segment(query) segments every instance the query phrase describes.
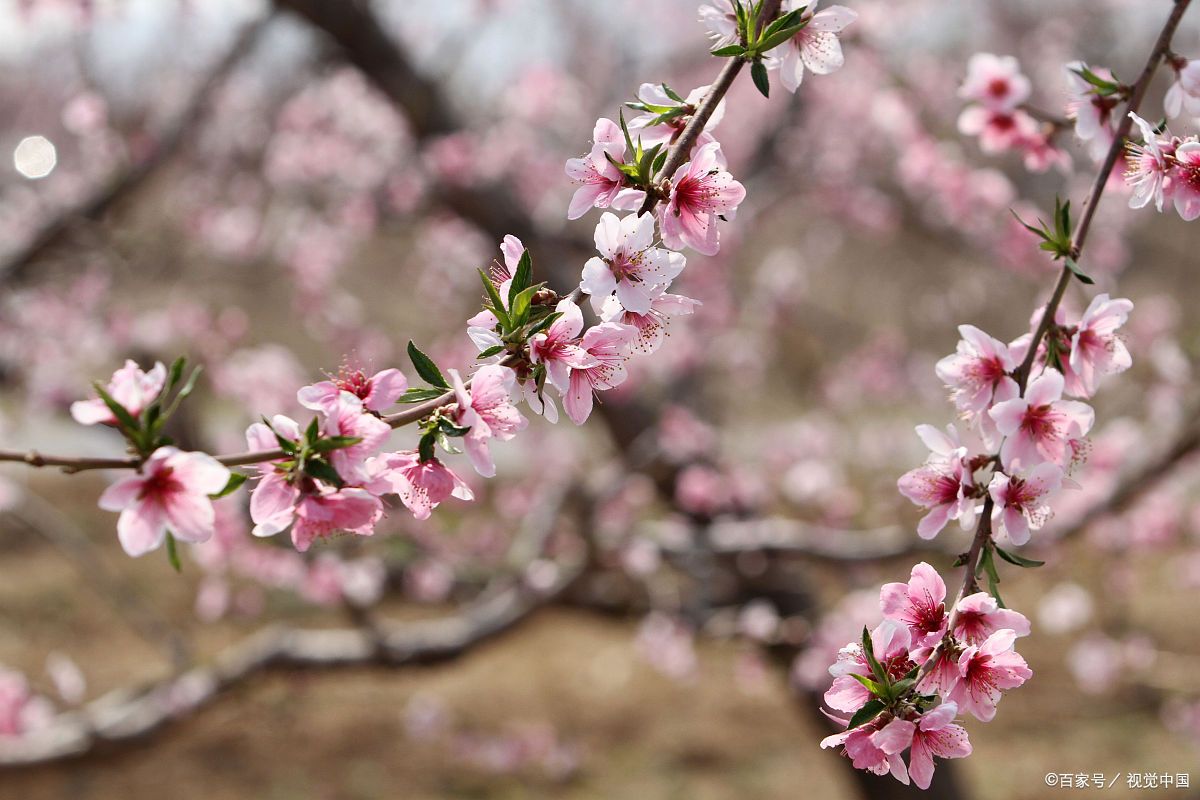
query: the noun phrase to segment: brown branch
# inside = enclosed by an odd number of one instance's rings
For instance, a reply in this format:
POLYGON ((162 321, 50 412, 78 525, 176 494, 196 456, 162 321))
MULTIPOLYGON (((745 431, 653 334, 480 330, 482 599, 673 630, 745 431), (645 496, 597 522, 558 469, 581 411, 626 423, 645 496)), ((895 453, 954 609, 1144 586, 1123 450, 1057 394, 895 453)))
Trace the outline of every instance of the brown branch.
MULTIPOLYGON (((516 627, 543 605, 564 593, 582 573, 587 561, 562 565, 554 584, 539 592, 526 587, 520 575, 490 588, 455 615, 439 619, 389 625, 379 624, 342 629, 304 629, 276 626, 265 628, 218 654, 211 664, 200 666, 137 689, 118 689, 98 698, 76 712, 61 713, 45 728, 18 738, 0 739, 0 769, 33 766, 78 757, 93 751, 142 740, 215 701, 220 695, 262 673, 300 668, 325 669, 374 666, 394 668, 441 663, 458 658, 484 642, 516 627)), ((542 543, 551 534, 571 493, 563 492, 548 503, 547 513, 533 516, 518 538, 540 555, 542 543)))

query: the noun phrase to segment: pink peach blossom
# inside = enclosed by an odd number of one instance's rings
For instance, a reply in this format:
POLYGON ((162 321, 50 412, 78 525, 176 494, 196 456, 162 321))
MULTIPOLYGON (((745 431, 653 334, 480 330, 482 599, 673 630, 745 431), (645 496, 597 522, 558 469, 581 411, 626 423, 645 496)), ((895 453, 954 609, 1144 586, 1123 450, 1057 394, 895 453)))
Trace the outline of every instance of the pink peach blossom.
POLYGON ((457 406, 454 418, 457 425, 471 428, 464 438, 465 450, 477 472, 483 477, 494 477, 495 465, 489 450, 488 441, 493 438, 506 442, 527 426, 528 421, 512 403, 511 399, 516 382, 516 374, 511 368, 498 365, 484 365, 475 374, 468 392, 457 370, 449 370, 455 393, 457 406))
POLYGON ((1082 402, 1061 400, 1065 380, 1060 372, 1048 368, 1037 378, 1030 382, 1024 396, 997 403, 989 412, 1000 433, 1007 437, 1001 448, 1001 459, 1005 469, 1028 469, 1047 460, 1064 468, 1073 461, 1074 452, 1071 442, 1082 438, 1089 432, 1094 422, 1094 410, 1082 402))
POLYGON ((926 562, 920 562, 912 568, 909 583, 888 583, 883 585, 880 594, 880 608, 885 617, 905 624, 911 631, 913 648, 933 647, 946 631, 947 617, 945 605, 946 587, 938 572, 926 562))
MULTIPOLYGON (((135 419, 159 396, 166 381, 166 367, 158 361, 149 372, 144 372, 133 360, 127 360, 122 368, 115 372, 106 387, 107 393, 135 419)), ((116 425, 118 421, 101 398, 73 402, 69 412, 78 423, 85 425, 103 424, 116 425)))
POLYGON ((136 474, 122 479, 110 486, 101 496, 98 506, 107 511, 121 512, 118 522, 118 537, 127 555, 138 557, 163 545, 168 529, 178 540, 196 543, 208 540, 213 534, 215 517, 210 495, 220 492, 230 480, 230 470, 208 455, 196 452, 184 452, 174 447, 161 447, 153 452, 136 474))
POLYGON ((1172 136, 1167 135, 1160 137, 1149 123, 1131 111, 1129 115, 1142 135, 1142 143, 1126 142, 1128 154, 1125 178, 1131 189, 1129 204, 1130 208, 1142 208, 1153 200, 1157 211, 1162 212, 1166 196, 1166 190, 1172 168, 1172 160, 1176 146, 1172 136))
POLYGON ((949 700, 922 714, 912 734, 908 771, 914 784, 923 790, 929 788, 934 773, 934 757, 945 758, 964 758, 973 752, 965 730, 953 721, 958 712, 957 704, 949 700))
POLYGON ((1028 99, 1031 92, 1031 84, 1028 78, 1022 74, 1019 62, 1012 56, 998 56, 988 53, 976 53, 968 60, 967 75, 958 92, 960 98, 975 102, 992 111, 1011 112, 1028 99))
POLYGON ((681 295, 666 293, 662 287, 656 287, 651 293, 650 310, 645 313, 636 313, 622 307, 615 295, 608 297, 600 313, 601 319, 606 322, 615 322, 634 327, 637 331, 637 336, 629 344, 630 353, 650 354, 656 351, 661 345, 668 333, 671 317, 692 315, 696 307, 701 305, 700 301, 681 295))
POLYGON ((638 334, 635 328, 617 323, 605 322, 587 329, 582 338, 580 348, 594 362, 591 366, 571 369, 568 389, 563 396, 564 408, 569 418, 577 425, 583 424, 591 413, 594 393, 614 388, 624 382, 627 376, 625 365, 628 347, 638 334))
POLYGON ((345 482, 352 484, 360 484, 368 478, 365 469, 366 460, 377 455, 390 436, 392 427, 379 418, 366 412, 361 401, 348 391, 341 391, 335 399, 323 408, 326 415, 322 428, 324 435, 331 437, 349 437, 361 440, 353 445, 332 450, 328 455, 331 464, 345 482))
POLYGON ((744 187, 725 171, 719 143, 713 142, 701 147, 690 162, 681 166, 673 176, 670 200, 665 206, 660 206, 660 226, 664 244, 669 248, 678 250, 688 246, 705 255, 715 255, 720 250, 717 217, 733 218, 746 193, 744 187))
MULTIPOLYGON (((870 700, 872 695, 866 687, 851 676, 856 675, 871 677, 872 672, 860 642, 852 642, 840 650, 835 661, 828 669, 834 680, 824 696, 825 704, 836 710, 854 713, 870 700)), ((912 637, 909 627, 894 619, 885 619, 870 634, 873 654, 893 680, 901 679, 914 665, 909 655, 912 637)))
POLYGON ((381 456, 377 460, 380 478, 400 499, 418 520, 428 519, 433 509, 450 497, 471 501, 474 497, 469 487, 452 471, 436 458, 422 461, 417 451, 402 451, 381 456))
POLYGON ((1193 117, 1200 116, 1200 60, 1191 60, 1176 68, 1176 78, 1168 90, 1164 98, 1164 109, 1168 117, 1174 118, 1184 114, 1193 117))
POLYGON ((569 206, 568 219, 578 219, 593 207, 607 208, 613 205, 625 187, 625 177, 609 159, 622 163, 626 156, 626 145, 623 133, 616 122, 602 117, 596 122, 593 133, 593 147, 587 156, 567 160, 565 168, 566 174, 573 181, 582 185, 574 193, 569 206))
POLYGON ((1133 308, 1133 303, 1126 299, 1111 299, 1107 293, 1095 296, 1072 333, 1070 356, 1064 364, 1065 392, 1074 396, 1089 397, 1095 394, 1100 377, 1125 371, 1132 365, 1131 357, 1124 343, 1116 333, 1117 329, 1123 326, 1133 308))
POLYGON ((1016 634, 1013 630, 999 630, 977 647, 973 645, 966 648, 958 659, 958 667, 962 680, 951 693, 949 699, 957 703, 960 708, 983 722, 989 721, 994 717, 997 704, 1003 691, 1022 685, 1032 674, 1024 659, 1013 650, 1016 634))
POLYGON ((962 338, 955 353, 940 360, 936 366, 936 374, 951 391, 951 397, 966 420, 979 426, 981 435, 990 447, 999 443, 993 422, 986 412, 995 402, 1015 397, 1019 394, 1016 382, 1009 374, 1018 367, 1018 361, 1005 344, 970 325, 961 325, 958 330, 962 338))
POLYGON ((312 410, 323 411, 338 404, 340 392, 347 392, 357 398, 368 411, 381 412, 395 404, 400 395, 407 389, 407 379, 398 369, 385 369, 369 377, 360 369, 343 368, 335 378, 304 387, 296 395, 301 406, 312 410))
POLYGON ((571 369, 585 369, 599 365, 596 358, 581 348, 578 337, 584 326, 582 313, 577 304, 569 298, 565 298, 556 305, 556 311, 562 315, 545 331, 535 334, 529 341, 530 359, 534 364, 544 364, 548 381, 561 392, 565 393, 569 387, 571 369))
POLYGON ((1013 544, 1022 545, 1028 542, 1031 530, 1039 530, 1052 513, 1045 499, 1060 488, 1063 478, 1063 469, 1054 463, 1044 462, 1034 467, 1026 473, 1012 476, 997 472, 989 483, 989 493, 994 503, 993 520, 1001 524, 1013 544))
POLYGON ((1187 222, 1200 218, 1200 143, 1190 138, 1178 145, 1175 151, 1175 168, 1170 172, 1168 189, 1174 202, 1177 213, 1187 222))
POLYGON ((980 645, 997 630, 1010 629, 1018 636, 1024 636, 1030 633, 1031 628, 1028 618, 1016 611, 1000 607, 995 598, 987 592, 977 592, 961 599, 956 606, 953 634, 958 641, 973 645, 980 645))
POLYGON ((291 534, 293 544, 298 551, 305 553, 316 539, 342 532, 363 536, 373 535, 375 527, 383 512, 382 504, 378 498, 366 489, 353 487, 334 489, 330 487, 321 487, 317 491, 304 493, 296 505, 291 534))
POLYGON ((781 82, 788 91, 794 93, 802 83, 805 69, 819 75, 831 74, 845 63, 838 34, 857 19, 858 13, 844 6, 836 5, 817 11, 818 0, 786 0, 783 10, 790 11, 806 8, 805 16, 809 23, 790 40, 770 52, 778 61, 781 82))
MULTIPOLYGON (((699 87, 689 92, 682 103, 670 97, 661 84, 644 83, 639 87, 638 100, 652 109, 639 114, 628 121, 628 128, 635 141, 640 141, 646 150, 660 144, 665 147, 673 143, 683 131, 695 110, 703 101, 711 87, 707 85, 699 87), (656 122, 664 112, 679 108, 684 106, 684 113, 674 115, 662 122, 656 122)), ((698 148, 715 141, 711 132, 720 124, 725 112, 725 103, 722 99, 717 105, 694 146, 690 155, 694 155, 698 148)))
POLYGON ((915 430, 932 452, 926 464, 908 472, 900 478, 897 485, 900 492, 914 503, 929 510, 918 526, 918 533, 922 538, 931 539, 951 520, 958 520, 964 529, 972 526, 975 516, 974 480, 967 459, 967 450, 959 442, 957 433, 952 425, 943 433, 928 425, 921 425, 915 430))
POLYGON ((699 10, 699 19, 705 26, 714 43, 712 47, 717 48, 738 42, 737 17, 732 0, 710 0, 700 5, 699 10))
POLYGON ((686 262, 682 254, 653 246, 655 235, 654 217, 649 214, 642 215, 630 214, 622 218, 607 212, 602 215, 594 235, 596 246, 601 255, 589 259, 583 268, 581 290, 591 296, 593 308, 599 313, 610 296, 614 295, 623 308, 638 315, 648 313, 656 293, 666 288, 683 269, 686 262))
MULTIPOLYGON (((1077 73, 1089 67, 1078 61, 1069 63, 1065 67, 1069 99, 1067 106, 1067 116, 1074 121, 1076 137, 1089 144, 1089 152, 1094 160, 1101 160, 1110 147, 1115 136, 1114 112, 1118 104, 1116 97, 1100 95, 1094 86, 1077 73)), ((1104 68, 1090 68, 1093 73, 1104 80, 1115 81, 1111 71, 1104 68)))

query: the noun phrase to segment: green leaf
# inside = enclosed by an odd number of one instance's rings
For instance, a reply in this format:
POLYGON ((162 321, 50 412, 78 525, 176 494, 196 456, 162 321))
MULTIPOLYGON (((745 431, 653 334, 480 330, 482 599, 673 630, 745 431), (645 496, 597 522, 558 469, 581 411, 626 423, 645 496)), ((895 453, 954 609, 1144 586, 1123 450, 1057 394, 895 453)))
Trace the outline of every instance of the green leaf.
POLYGON ((310 459, 305 465, 305 471, 309 476, 313 478, 340 489, 344 486, 344 482, 334 467, 326 461, 319 459, 310 459))
POLYGON ((437 436, 436 429, 424 434, 420 440, 418 449, 420 461, 422 462, 434 460, 436 456, 435 447, 437 436))
POLYGON ((627 152, 633 152, 635 148, 625 120, 624 121, 623 111, 619 109, 619 124, 625 140, 627 152))
POLYGON ((856 728, 870 721, 880 714, 886 708, 886 704, 882 701, 877 699, 872 699, 862 706, 851 718, 848 725, 848 729, 856 728))
POLYGON ((333 436, 324 438, 318 440, 312 444, 312 451, 318 453, 324 453, 352 446, 362 441, 362 437, 346 436, 333 436))
POLYGON ((916 683, 916 679, 910 677, 901 680, 892 685, 891 689, 892 697, 897 698, 902 697, 909 692, 916 683))
POLYGON ((1068 239, 1071 233, 1070 212, 1070 200, 1064 204, 1060 204, 1060 200, 1056 196, 1056 229, 1060 240, 1068 239))
POLYGON ((487 296, 490 302, 489 308, 505 330, 511 328, 508 315, 504 305, 495 286, 485 271, 481 269, 478 271, 481 278, 487 296))
POLYGON ((659 144, 644 152, 640 157, 638 163, 638 179, 640 184, 648 184, 652 174, 652 165, 662 146, 663 145, 659 144))
POLYGON ((318 440, 320 435, 318 418, 314 416, 305 430, 304 441, 310 445, 318 440))
POLYGON ((1121 88, 1119 84, 1109 80, 1102 78, 1096 74, 1085 65, 1080 68, 1073 69, 1072 72, 1078 75, 1097 90, 1097 95, 1106 96, 1117 93, 1121 88))
POLYGON ((760 54, 765 54, 786 43, 807 26, 807 22, 781 29, 770 35, 764 36, 761 42, 756 45, 756 52, 760 54))
POLYGON ((662 83, 660 85, 664 93, 671 99, 681 104, 685 104, 687 101, 666 84, 662 83))
POLYGON ((886 687, 864 676, 854 673, 849 673, 851 677, 859 682, 875 695, 881 697, 887 697, 888 692, 886 687))
POLYGON ((554 311, 536 322, 525 332, 525 338, 528 338, 546 329, 561 317, 563 312, 554 311))
POLYGON ((165 397, 178 383, 182 376, 183 370, 186 364, 186 358, 180 355, 172 364, 169 371, 169 376, 159 397, 165 397))
POLYGON ((172 406, 172 412, 179 402, 191 394, 195 387, 199 377, 203 370, 203 365, 197 365, 192 371, 183 387, 180 389, 172 406))
POLYGON ((446 392, 440 389, 420 388, 410 388, 399 397, 397 402, 403 404, 415 404, 440 397, 446 392))
POLYGON ((717 49, 710 52, 710 55, 717 57, 739 57, 743 55, 747 52, 745 47, 739 44, 732 44, 717 49))
POLYGON ((1047 230, 1044 222, 1039 217, 1038 222, 1043 227, 1039 228, 1027 223, 1019 216, 1015 210, 1010 208, 1010 212, 1015 219, 1025 228, 1035 235, 1044 240, 1053 242, 1054 238, 1047 230))
POLYGON ((448 436, 455 437, 461 437, 466 435, 470 430, 470 426, 463 427, 456 425, 448 419, 441 417, 438 421, 438 430, 448 436))
POLYGON ((769 97, 770 90, 768 73, 765 65, 761 59, 753 62, 751 69, 751 74, 754 84, 764 97, 769 97))
MULTIPOLYGON (((407 352, 417 372, 423 380, 430 385, 449 390, 450 386, 433 360, 416 347, 415 343, 410 340, 407 347, 407 352)), ((491 283, 485 278, 485 281, 490 287, 491 283)))
POLYGON ((1079 280, 1083 283, 1089 285, 1094 284, 1094 280, 1085 273, 1081 269, 1074 259, 1069 256, 1065 258, 1065 265, 1075 276, 1079 280))
POLYGON ((477 355, 477 360, 488 359, 505 351, 506 349, 505 345, 501 344, 499 345, 495 345, 484 350, 477 355))
POLYGON ((170 531, 166 531, 166 552, 169 563, 176 573, 182 573, 182 564, 178 552, 175 538, 170 531))
POLYGON ((1034 568, 1043 566, 1046 562, 1026 558, 1010 552, 995 545, 995 550, 1000 557, 1006 561, 1014 565, 1025 568, 1034 568))
POLYGON ((130 412, 115 400, 107 391, 101 383, 95 381, 93 385, 99 397, 117 420, 122 431, 129 435, 134 434, 140 430, 140 425, 130 412))
POLYGON ((532 260, 528 249, 525 249, 522 254, 510 287, 509 294, 509 306, 512 307, 514 297, 532 284, 532 260))
POLYGON ((993 559, 992 550, 992 546, 985 546, 980 562, 980 568, 987 572, 989 591, 996 600, 999 607, 1006 608, 998 590, 998 585, 1000 581, 999 575, 993 559))
POLYGON ((533 297, 542 287, 542 283, 527 288, 513 297, 511 301, 510 314, 513 329, 519 328, 528 322, 529 314, 533 297))
POLYGON ((215 500, 229 495, 236 491, 239 487, 247 481, 248 476, 242 473, 231 471, 230 476, 225 486, 218 492, 208 496, 215 500))
POLYGON ((654 160, 652 167, 652 174, 657 174, 662 171, 668 156, 668 149, 663 149, 654 160))
POLYGON ((886 671, 877 659, 873 652, 873 643, 868 629, 864 626, 862 637, 862 646, 865 658, 873 673, 880 683, 886 686, 889 684, 889 679, 886 671))

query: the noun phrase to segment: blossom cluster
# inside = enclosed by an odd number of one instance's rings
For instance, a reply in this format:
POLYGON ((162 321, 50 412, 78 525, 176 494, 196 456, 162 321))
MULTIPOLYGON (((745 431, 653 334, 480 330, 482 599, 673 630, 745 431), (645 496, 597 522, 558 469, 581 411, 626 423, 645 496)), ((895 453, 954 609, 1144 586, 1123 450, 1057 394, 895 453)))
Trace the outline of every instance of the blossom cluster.
MULTIPOLYGON (((164 432, 165 423, 194 386, 197 370, 184 382, 182 358, 169 369, 159 363, 147 373, 130 360, 92 399, 76 402, 71 411, 79 423, 114 426, 126 439, 138 470, 106 490, 100 506, 121 513, 117 531, 125 551, 136 557, 166 544, 173 563, 175 540, 199 544, 212 538, 217 521, 213 501, 235 491, 247 477, 228 466, 251 465, 258 477, 248 505, 256 537, 288 532, 297 551, 336 533, 371 536, 385 512, 385 497, 394 496, 420 521, 449 498, 473 500, 472 490, 437 454, 464 452, 481 477, 496 475, 490 442, 510 440, 528 424, 517 404, 556 422, 559 402, 572 422, 582 425, 593 411, 595 395, 624 383, 629 359, 653 352, 662 344, 670 318, 691 314, 699 302, 668 291, 686 265, 685 249, 712 256, 720 251, 720 224, 733 219, 747 192, 727 169, 726 156, 711 131, 723 118, 723 91, 704 85, 682 97, 665 84, 644 84, 628 107, 636 116, 597 120, 589 153, 566 161, 565 174, 578 185, 566 216, 575 220, 594 207, 604 210, 594 231, 597 254, 585 262, 576 288, 565 296, 534 280, 532 254, 516 236, 506 236, 500 246, 502 258, 480 274, 485 292, 483 309, 467 321, 467 334, 478 347, 480 365, 468 380, 453 369, 446 374, 410 341, 407 353, 427 387, 410 387, 406 376, 393 367, 373 374, 354 368, 299 390, 296 402, 315 413, 308 425, 283 414, 261 419, 245 431, 250 453, 222 458, 180 450, 164 432), (416 448, 394 451, 387 448, 392 429, 412 422, 421 430, 416 448), (580 304, 586 295, 599 321, 588 327, 580 304), (386 413, 396 403, 419 406, 412 412, 386 413)), ((791 0, 771 19, 760 19, 762 4, 718 3, 700 15, 719 40, 725 25, 708 11, 728 12, 740 53, 713 52, 746 60, 761 92, 768 93, 766 71, 779 69, 783 85, 794 91, 806 69, 825 75, 843 64, 838 35, 856 16, 838 5, 823 10, 791 0)))
POLYGON ((988 53, 977 53, 968 61, 968 73, 959 90, 959 96, 970 103, 959 115, 958 128, 963 135, 978 137, 980 149, 987 154, 1015 151, 1021 153, 1026 169, 1042 173, 1052 167, 1068 170, 1071 163, 1069 155, 1054 143, 1058 128, 1054 123, 1039 121, 1026 104, 1031 94, 1031 81, 1022 73, 1016 57, 998 56, 988 53))
MULTIPOLYGON (((960 758, 972 752, 964 729, 953 721, 959 711, 989 722, 1004 691, 1022 685, 1033 673, 1014 648, 1015 640, 1031 631, 1026 617, 1004 607, 996 588, 995 556, 1022 567, 1039 564, 1000 547, 995 538, 1003 534, 1012 545, 1024 545, 1050 516, 1049 499, 1070 481, 1069 472, 1087 453, 1086 438, 1095 418, 1091 406, 1068 397, 1091 398, 1101 377, 1128 369, 1131 357, 1117 333, 1133 307, 1129 301, 1100 294, 1075 322, 1058 309, 1031 362, 1036 374, 1023 389, 1017 377, 1036 335, 1032 331, 1007 345, 971 325, 961 325, 958 350, 937 363, 936 373, 946 384, 971 437, 967 445, 953 424, 943 432, 924 424, 916 431, 931 451, 927 462, 905 474, 897 484, 902 494, 927 511, 917 528, 920 537, 933 538, 952 520, 967 528, 975 525, 981 501, 988 535, 982 546, 980 568, 988 573, 990 590, 961 595, 948 609, 946 585, 933 567, 923 562, 914 567, 908 584, 885 584, 879 596, 884 622, 861 641, 846 645, 829 671, 836 677, 824 700, 830 708, 851 718, 833 717, 848 728, 822 742, 823 746, 842 746, 855 767, 929 787, 935 757, 960 758)), ((967 587, 975 587, 973 562, 967 587)), ((1032 319, 1036 326, 1044 313, 1041 309, 1032 319)))

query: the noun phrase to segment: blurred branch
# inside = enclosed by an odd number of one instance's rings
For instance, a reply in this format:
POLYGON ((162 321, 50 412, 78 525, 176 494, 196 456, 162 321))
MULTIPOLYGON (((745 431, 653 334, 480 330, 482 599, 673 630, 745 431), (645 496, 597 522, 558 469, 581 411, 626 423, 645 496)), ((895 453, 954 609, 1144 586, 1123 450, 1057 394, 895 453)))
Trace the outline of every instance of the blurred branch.
POLYGON ((182 670, 192 661, 189 644, 156 608, 143 600, 131 586, 105 564, 103 557, 88 537, 52 504, 23 488, 20 504, 7 513, 33 533, 42 537, 67 556, 82 576, 100 596, 109 602, 117 613, 117 617, 153 646, 164 649, 175 669, 182 670))
MULTIPOLYGON (((716 520, 709 525, 708 547, 716 555, 734 555, 748 552, 809 557, 817 560, 841 563, 866 562, 888 559, 920 552, 952 553, 954 548, 936 540, 914 539, 909 529, 896 525, 858 531, 837 528, 780 517, 768 517, 748 520, 716 520)), ((670 527, 670 523, 651 523, 646 528, 650 536, 661 542, 671 542, 673 537, 655 535, 655 531, 670 527)), ((674 544, 662 544, 662 548, 666 554, 684 555, 690 552, 690 548, 674 544)))
MULTIPOLYGON (((440 663, 460 657, 480 644, 519 625, 544 604, 563 593, 584 570, 584 561, 561 566, 552 584, 537 592, 527 587, 520 576, 487 590, 457 614, 440 619, 339 629, 303 629, 275 626, 265 628, 221 652, 211 663, 138 689, 119 689, 102 696, 79 711, 60 714, 47 727, 18 738, 0 739, 0 767, 34 766, 81 756, 93 751, 144 739, 216 700, 221 694, 261 673, 294 669, 325 669, 372 666, 393 668, 440 663)), ((562 503, 550 503, 553 511, 539 516, 523 535, 540 544, 554 531, 567 497, 563 494, 562 503)))
POLYGON ((1080 534, 1093 524, 1113 514, 1123 511, 1144 494, 1152 490, 1182 462, 1200 450, 1200 420, 1193 411, 1187 414, 1189 421, 1179 433, 1174 442, 1154 460, 1122 479, 1108 497, 1091 507, 1067 527, 1055 533, 1052 539, 1056 542, 1067 540, 1080 534))
POLYGON ((178 148, 201 120, 213 95, 237 66, 254 48, 267 24, 274 18, 272 14, 245 25, 228 52, 213 67, 197 87, 186 107, 158 138, 152 151, 129 169, 115 176, 76 204, 63 209, 37 232, 29 243, 0 265, 0 282, 22 280, 37 259, 68 235, 80 220, 98 220, 122 199, 137 190, 178 148))

